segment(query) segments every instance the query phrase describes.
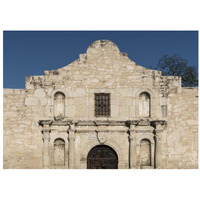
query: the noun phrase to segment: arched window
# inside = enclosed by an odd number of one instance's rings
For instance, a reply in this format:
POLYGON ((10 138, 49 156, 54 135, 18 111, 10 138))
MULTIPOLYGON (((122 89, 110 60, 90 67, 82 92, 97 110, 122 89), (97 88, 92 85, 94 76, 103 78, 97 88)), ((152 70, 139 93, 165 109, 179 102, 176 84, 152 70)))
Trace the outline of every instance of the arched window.
POLYGON ((64 118, 65 116, 65 95, 61 92, 57 92, 54 96, 54 115, 56 119, 60 120, 64 118))
POLYGON ((140 145, 140 165, 141 167, 146 166, 151 166, 151 144, 150 140, 146 139, 142 139, 144 140, 141 140, 140 145))
POLYGON ((65 141, 62 139, 59 138, 55 140, 54 143, 54 165, 57 166, 64 166, 65 164, 65 141))
POLYGON ((150 94, 146 92, 142 92, 139 97, 139 117, 142 118, 146 118, 150 117, 150 94))

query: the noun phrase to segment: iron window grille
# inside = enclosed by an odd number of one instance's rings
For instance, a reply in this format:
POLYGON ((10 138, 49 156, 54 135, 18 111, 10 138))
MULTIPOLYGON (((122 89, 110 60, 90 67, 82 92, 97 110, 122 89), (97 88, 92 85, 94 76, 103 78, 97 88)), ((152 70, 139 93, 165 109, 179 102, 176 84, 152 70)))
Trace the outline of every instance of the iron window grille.
POLYGON ((95 116, 98 117, 109 117, 110 115, 110 94, 108 93, 97 93, 99 94, 95 94, 95 116))

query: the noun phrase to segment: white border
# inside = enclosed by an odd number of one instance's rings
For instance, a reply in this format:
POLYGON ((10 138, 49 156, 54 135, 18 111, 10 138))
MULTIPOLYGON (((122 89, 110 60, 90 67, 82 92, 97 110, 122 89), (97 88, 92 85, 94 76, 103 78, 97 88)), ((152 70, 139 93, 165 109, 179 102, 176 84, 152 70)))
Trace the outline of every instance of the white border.
MULTIPOLYGON (((199 30, 199 6, 197 0, 186 1, 170 0, 166 1, 154 0, 144 0, 140 1, 128 0, 121 1, 105 0, 98 1, 90 0, 83 1, 79 0, 68 1, 64 0, 50 1, 52 0, 36 0, 32 1, 18 0, 4 0, 0 5, 1 35, 1 48, 3 40, 3 30, 199 30)), ((27 200, 34 199, 98 199, 163 199, 190 199, 194 200, 200 198, 199 187, 199 170, 157 170, 153 171, 129 170, 109 171, 63 170, 54 171, 44 170, 2 170, 2 158, 3 134, 1 125, 1 134, 0 163, 1 161, 0 193, 1 199, 7 200, 14 199, 27 200)), ((3 107, 1 101, 0 114, 0 119, 2 124, 3 107)), ((0 73, 1 83, 1 88, 0 95, 2 100, 2 83, 3 73, 0 73)), ((0 54, 2 66, 3 56, 2 47, 0 54)))

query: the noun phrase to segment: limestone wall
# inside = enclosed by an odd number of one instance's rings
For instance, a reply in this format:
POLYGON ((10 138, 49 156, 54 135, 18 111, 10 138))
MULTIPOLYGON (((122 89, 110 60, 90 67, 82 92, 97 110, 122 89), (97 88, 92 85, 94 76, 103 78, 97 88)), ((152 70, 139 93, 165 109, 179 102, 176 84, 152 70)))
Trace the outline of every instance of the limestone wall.
POLYGON ((165 133, 163 141, 164 149, 163 154, 164 158, 163 163, 163 168, 198 168, 198 88, 182 88, 182 93, 178 94, 173 94, 169 95, 168 104, 167 130, 165 133))
POLYGON ((38 168, 42 168, 42 147, 43 143, 42 142, 41 131, 38 124, 38 119, 39 113, 36 114, 37 110, 39 112, 40 109, 33 106, 25 106, 25 102, 26 92, 25 90, 13 89, 4 89, 4 100, 3 98, 4 106, 4 143, 3 141, 4 149, 4 168, 10 168, 14 169, 19 168, 31 168, 29 169, 38 168))

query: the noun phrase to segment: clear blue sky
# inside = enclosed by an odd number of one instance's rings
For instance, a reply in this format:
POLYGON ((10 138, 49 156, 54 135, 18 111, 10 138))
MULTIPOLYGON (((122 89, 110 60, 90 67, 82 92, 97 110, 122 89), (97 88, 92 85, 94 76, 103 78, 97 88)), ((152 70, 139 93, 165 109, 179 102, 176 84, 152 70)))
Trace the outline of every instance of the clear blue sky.
POLYGON ((126 52, 131 60, 144 67, 149 68, 152 66, 156 66, 158 61, 163 55, 167 54, 171 55, 177 53, 183 58, 187 59, 189 61, 189 65, 193 65, 198 68, 198 31, 70 31, 4 31, 4 52, 3 50, 4 79, 3 84, 5 88, 25 88, 25 76, 30 75, 43 75, 45 70, 52 70, 60 68, 69 64, 76 59, 78 59, 80 53, 85 53, 89 45, 96 40, 105 39, 113 41, 119 48, 121 52, 126 52))

